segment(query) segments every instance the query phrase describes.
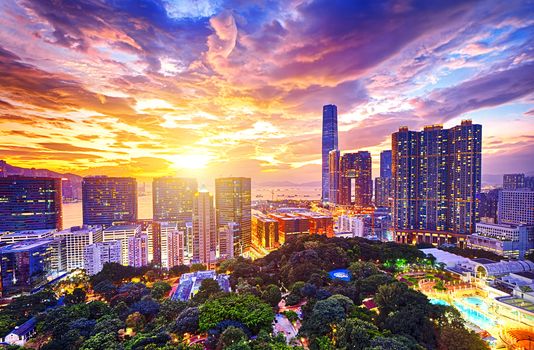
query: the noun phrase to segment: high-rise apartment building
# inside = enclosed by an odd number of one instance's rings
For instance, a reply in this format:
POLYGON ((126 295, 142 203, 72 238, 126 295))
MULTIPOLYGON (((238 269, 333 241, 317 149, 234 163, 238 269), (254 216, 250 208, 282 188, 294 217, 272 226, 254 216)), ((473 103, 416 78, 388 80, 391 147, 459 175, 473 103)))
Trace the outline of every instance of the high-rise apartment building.
POLYGON ((141 225, 135 224, 133 225, 123 225, 111 226, 107 228, 103 231, 103 242, 117 241, 121 241, 121 261, 122 265, 127 266, 129 265, 129 253, 128 240, 129 238, 141 235, 141 225))
POLYGON ((239 230, 234 238, 234 251, 236 255, 241 251, 246 251, 250 248, 251 242, 251 179, 243 177, 229 177, 225 178, 219 178, 215 180, 216 214, 216 222, 219 229, 224 227, 229 223, 233 222, 239 225, 239 230))
POLYGON ((109 241, 107 242, 99 242, 86 246, 84 252, 84 268, 89 276, 96 274, 102 270, 105 263, 115 263, 122 264, 122 245, 120 241, 109 241))
POLYGON ((105 227, 113 225, 114 223, 135 222, 137 219, 137 183, 134 178, 122 177, 113 177, 100 176, 96 177, 87 177, 82 180, 82 192, 83 200, 82 204, 83 212, 83 225, 101 225, 105 227))
POLYGON ((371 206, 372 202, 372 192, 373 188, 372 179, 372 161, 370 153, 366 151, 361 151, 354 153, 346 153, 342 155, 339 162, 340 166, 339 173, 339 204, 346 205, 352 204, 363 207, 371 206))
POLYGON ((411 131, 404 127, 392 135, 393 214, 393 225, 397 241, 408 243, 423 241, 428 243, 439 244, 449 241, 463 241, 461 234, 473 234, 478 216, 478 197, 481 187, 481 161, 482 127, 465 119, 461 124, 450 129, 445 129, 440 125, 427 126, 421 132, 411 131))
POLYGON ((329 180, 329 152, 338 149, 338 138, 337 115, 337 106, 333 105, 325 105, 323 108, 322 135, 322 202, 329 202, 329 193, 330 189, 329 180))
POLYGON ((340 199, 340 185, 341 181, 340 162, 340 150, 333 150, 329 152, 329 194, 328 198, 329 198, 328 202, 332 204, 341 204, 340 199))
MULTIPOLYGON (((230 259, 234 257, 234 238, 238 233, 239 225, 235 223, 229 223, 224 227, 219 229, 219 258, 223 260, 226 259, 230 259)), ((253 226, 254 219, 252 219, 252 230, 253 226)), ((254 246, 254 236, 252 239, 254 246)))
POLYGON ((167 233, 167 238, 166 242, 167 246, 167 268, 172 268, 172 267, 184 264, 184 258, 185 249, 184 251, 185 241, 185 236, 184 231, 178 230, 173 230, 167 233))
POLYGON ((518 173, 514 174, 504 174, 503 177, 503 189, 506 190, 516 190, 521 189, 525 187, 525 175, 521 173, 518 173))
POLYGON ((7 177, 0 177, 0 231, 13 231, 30 230, 53 229, 61 230, 62 226, 62 214, 61 179, 40 177, 9 176, 7 177))
POLYGON ((140 233, 140 234, 133 236, 128 238, 127 242, 128 246, 128 265, 135 267, 140 267, 148 265, 148 236, 140 233))
POLYGON ((497 221, 497 217, 498 203, 499 193, 502 189, 498 187, 497 189, 493 189, 486 191, 481 192, 479 196, 479 215, 480 219, 487 222, 496 223, 497 221))
POLYGON ((498 223, 501 224, 524 225, 534 225, 534 191, 527 189, 522 189, 518 190, 503 190, 499 192, 498 211, 498 223))
POLYGON ((152 189, 153 201, 153 219, 160 221, 176 221, 184 223, 192 221, 192 210, 194 194, 197 192, 197 180, 192 178, 162 177, 153 179, 152 189))
POLYGON ((195 195, 193 203, 193 262, 200 263, 208 265, 215 262, 215 258, 217 243, 217 235, 215 217, 215 212, 213 204, 213 198, 204 186, 195 195))
POLYGON ((102 241, 103 237, 102 226, 84 226, 80 227, 76 226, 65 230, 54 233, 54 237, 64 240, 66 256, 66 269, 69 271, 76 269, 80 269, 84 267, 84 262, 85 246, 102 241))

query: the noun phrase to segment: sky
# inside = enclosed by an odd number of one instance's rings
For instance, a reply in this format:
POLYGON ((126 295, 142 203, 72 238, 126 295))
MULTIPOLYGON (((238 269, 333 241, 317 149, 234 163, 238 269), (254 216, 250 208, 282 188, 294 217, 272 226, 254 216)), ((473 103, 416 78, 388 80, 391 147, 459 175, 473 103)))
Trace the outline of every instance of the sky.
POLYGON ((391 134, 404 125, 416 130, 431 124, 457 125, 464 118, 483 125, 483 173, 534 172, 534 3, 530 1, 422 1, 401 0, 383 1, 129 0, 0 0, 0 158, 16 166, 41 168, 84 175, 100 174, 146 178, 169 175, 208 178, 223 176, 248 176, 256 183, 268 181, 310 182, 320 180, 322 104, 338 105, 339 145, 342 151, 368 150, 373 154, 374 176, 378 175, 379 151, 391 148, 391 134))

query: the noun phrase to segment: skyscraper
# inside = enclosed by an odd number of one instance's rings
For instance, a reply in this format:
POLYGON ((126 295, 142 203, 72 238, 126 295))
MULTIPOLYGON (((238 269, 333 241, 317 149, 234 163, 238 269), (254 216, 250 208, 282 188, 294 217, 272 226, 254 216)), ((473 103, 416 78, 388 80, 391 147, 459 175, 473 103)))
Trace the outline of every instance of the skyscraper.
POLYGON ((101 242, 103 238, 102 227, 100 226, 84 226, 82 227, 74 227, 61 231, 55 233, 53 237, 63 239, 65 242, 66 260, 66 268, 68 271, 83 268, 84 264, 84 257, 85 247, 94 243, 101 242))
POLYGON ((515 190, 520 189, 525 187, 525 175, 521 173, 516 173, 518 174, 504 174, 503 177, 503 189, 506 190, 515 190))
POLYGON ((391 178, 392 176, 392 172, 391 168, 392 162, 392 151, 390 150, 385 150, 381 152, 380 157, 380 177, 387 178, 391 178))
POLYGON ((215 258, 217 243, 217 235, 215 219, 215 211, 213 205, 213 198, 209 193, 205 187, 202 187, 195 195, 193 202, 193 262, 209 265, 210 263, 215 262, 215 258))
POLYGON ((372 161, 371 154, 366 151, 360 151, 356 153, 354 166, 355 174, 354 173, 355 179, 355 188, 354 192, 355 198, 355 206, 367 207, 372 205, 373 186, 372 175, 372 161))
POLYGON ((86 246, 84 252, 84 268, 87 272, 88 275, 92 275, 96 274, 102 270, 105 263, 116 263, 120 264, 122 261, 122 247, 120 241, 110 241, 108 242, 99 242, 92 244, 86 246))
POLYGON ((478 196, 481 186, 481 159, 482 127, 468 120, 450 129, 445 129, 440 125, 427 126, 420 132, 411 131, 404 127, 392 135, 392 147, 393 203, 393 225, 397 241, 408 243, 423 241, 428 243, 439 244, 464 238, 456 234, 469 234, 475 232, 475 225, 478 215, 478 196))
POLYGON ((340 150, 333 150, 329 152, 329 203, 334 204, 340 204, 340 184, 341 180, 340 165, 340 150))
POLYGON ((146 266, 148 263, 148 236, 144 234, 138 234, 130 237, 129 236, 127 241, 128 245, 128 266, 139 267, 146 266))
POLYGON ((167 266, 169 269, 175 266, 184 264, 184 257, 185 249, 184 251, 185 240, 185 236, 184 231, 178 230, 173 230, 167 233, 167 266))
POLYGON ((499 192, 498 207, 498 224, 529 225, 534 225, 534 191, 527 189, 522 189, 518 190, 503 190, 499 192))
POLYGON ((228 223, 235 222, 240 228, 236 231, 237 235, 234 239, 234 251, 237 256, 242 251, 247 251, 251 245, 251 179, 243 177, 228 177, 226 178, 219 178, 215 180, 216 211, 217 229, 225 227, 228 223))
POLYGON ((152 191, 153 197, 153 219, 163 221, 178 221, 184 224, 192 221, 192 206, 194 195, 197 190, 197 180, 193 178, 162 177, 153 179, 153 187, 152 191))
POLYGON ((137 183, 134 178, 122 177, 113 177, 100 176, 96 177, 87 177, 82 180, 82 188, 83 200, 82 204, 83 210, 83 225, 101 225, 105 227, 110 226, 116 222, 135 222, 137 219, 137 183))
POLYGON ((53 178, 35 177, 9 176, 7 177, 0 177, 0 231, 15 231, 30 230, 53 229, 61 230, 62 224, 61 179, 53 178))
POLYGON ((338 149, 338 140, 337 117, 337 106, 333 105, 325 105, 323 108, 322 142, 322 202, 329 202, 329 193, 330 189, 329 182, 329 152, 332 150, 338 149))

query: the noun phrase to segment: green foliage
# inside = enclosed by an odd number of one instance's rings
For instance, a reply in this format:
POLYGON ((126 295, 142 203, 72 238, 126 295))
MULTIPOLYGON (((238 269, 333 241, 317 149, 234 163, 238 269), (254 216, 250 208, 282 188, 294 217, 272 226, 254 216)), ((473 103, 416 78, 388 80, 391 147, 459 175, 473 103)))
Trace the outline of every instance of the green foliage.
POLYGON ((260 300, 258 297, 248 294, 243 295, 235 294, 227 294, 215 299, 208 300, 206 303, 200 306, 199 330, 206 331, 215 327, 220 322, 226 320, 232 320, 241 322, 245 325, 252 331, 256 333, 263 329, 270 329, 274 317, 274 313, 269 305, 260 300))
POLYGON ((269 284, 262 293, 261 298, 267 303, 273 307, 276 307, 282 298, 280 290, 278 286, 271 284, 269 284))
POLYGON ((152 287, 151 294, 154 299, 160 300, 167 296, 171 290, 172 288, 168 283, 161 281, 159 281, 154 283, 152 287))
POLYGON ((298 315, 295 311, 289 310, 285 311, 284 310, 283 314, 291 323, 295 322, 299 319, 298 315))
POLYGON ((101 332, 103 333, 98 333, 89 338, 83 345, 80 350, 120 350, 121 346, 116 337, 113 333, 105 333, 101 332))
POLYGON ((198 303, 202 303, 206 301, 212 296, 218 293, 222 292, 222 291, 217 281, 216 281, 212 279, 204 279, 201 283, 198 293, 194 296, 194 300, 198 303))
POLYGON ((242 329, 235 327, 231 326, 227 328, 221 335, 217 347, 220 349, 226 349, 231 346, 235 344, 239 343, 248 339, 247 335, 246 335, 242 329))
POLYGON ((190 272, 205 271, 207 269, 205 265, 197 263, 190 265, 190 272))

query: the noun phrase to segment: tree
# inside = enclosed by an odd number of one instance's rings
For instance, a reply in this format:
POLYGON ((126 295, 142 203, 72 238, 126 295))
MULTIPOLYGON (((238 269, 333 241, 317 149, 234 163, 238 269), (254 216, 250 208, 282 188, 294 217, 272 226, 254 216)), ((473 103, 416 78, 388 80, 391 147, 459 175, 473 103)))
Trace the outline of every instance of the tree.
POLYGON ((356 319, 346 319, 345 321, 341 322, 337 328, 337 330, 334 334, 335 343, 337 348, 355 350, 362 350, 371 345, 371 339, 380 334, 377 327, 371 323, 356 319))
POLYGON ((230 326, 230 327, 226 328, 224 332, 222 333, 220 337, 217 345, 217 349, 226 349, 230 346, 236 344, 249 338, 247 336, 241 328, 234 327, 230 326))
POLYGON ((154 283, 152 287, 151 294, 154 299, 160 300, 166 296, 168 295, 172 288, 168 283, 161 281, 159 281, 154 283))
POLYGON ((206 267, 204 264, 196 263, 195 263, 190 266, 190 272, 204 271, 208 269, 206 267))
POLYGON ((198 293, 194 296, 194 300, 199 303, 202 303, 209 299, 212 296, 222 291, 217 281, 213 279, 210 278, 202 280, 198 293))
POLYGON ((332 325, 342 321, 346 316, 346 312, 343 303, 333 298, 329 298, 327 299, 318 301, 313 308, 311 314, 306 316, 301 327, 300 332, 305 336, 313 339, 330 333, 332 329, 332 325))
POLYGON ((199 318, 200 312, 197 307, 188 307, 182 311, 179 315, 176 320, 175 328, 176 332, 181 333, 193 333, 197 331, 199 327, 199 318))
POLYGON ((281 293, 279 287, 275 285, 271 284, 266 287, 261 296, 263 300, 273 307, 277 306, 281 299, 281 293))
POLYGON ((182 274, 190 272, 190 267, 187 265, 178 265, 170 268, 169 271, 170 276, 177 277, 181 276, 182 274))
POLYGON ((131 308, 131 311, 137 311, 146 317, 152 317, 156 315, 159 311, 159 303, 151 299, 143 299, 133 304, 131 308))
POLYGON ((65 297, 65 304, 69 305, 82 303, 85 302, 86 296, 86 295, 85 291, 81 288, 75 288, 72 293, 67 294, 65 297))
POLYGON ((242 295, 238 294, 225 294, 218 298, 208 300, 207 302, 200 306, 200 310, 199 327, 200 331, 206 331, 215 327, 220 322, 224 320, 233 320, 241 322, 251 330, 255 334, 262 329, 270 329, 274 317, 274 313, 269 305, 265 303, 257 297, 249 294, 242 295))
POLYGON ((145 324, 145 319, 143 315, 139 312, 137 311, 132 313, 127 317, 125 322, 126 326, 131 328, 136 332, 138 332, 142 330, 145 324))
POLYGON ((85 342, 81 348, 81 350, 120 350, 121 348, 120 344, 117 340, 115 334, 111 333, 97 333, 91 337, 85 342))
POLYGON ((363 262, 354 262, 350 264, 349 269, 351 273, 352 278, 356 280, 361 280, 373 275, 381 274, 380 270, 373 263, 369 262, 361 261, 363 262))
POLYGON ((109 333, 114 335, 117 334, 120 329, 124 328, 124 324, 121 320, 116 318, 112 315, 107 315, 97 320, 96 324, 92 333, 93 335, 97 335, 98 333, 102 333, 106 334, 109 333))

